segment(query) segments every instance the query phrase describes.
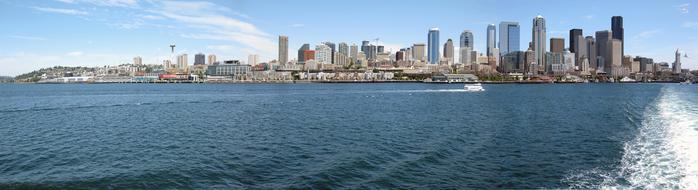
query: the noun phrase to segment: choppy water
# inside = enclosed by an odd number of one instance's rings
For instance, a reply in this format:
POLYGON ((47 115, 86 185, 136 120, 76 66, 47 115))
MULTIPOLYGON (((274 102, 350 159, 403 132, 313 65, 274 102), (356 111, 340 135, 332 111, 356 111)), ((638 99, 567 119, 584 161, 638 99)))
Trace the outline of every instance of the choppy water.
POLYGON ((91 189, 118 188, 152 189, 211 188, 236 189, 334 188, 363 189, 408 188, 431 189, 502 188, 636 188, 657 189, 675 188, 698 189, 698 118, 698 86, 670 84, 488 85, 485 92, 473 93, 459 91, 462 85, 400 84, 192 85, 185 84, 169 85, 128 84, 124 85, 0 85, 0 189, 45 188, 91 189))

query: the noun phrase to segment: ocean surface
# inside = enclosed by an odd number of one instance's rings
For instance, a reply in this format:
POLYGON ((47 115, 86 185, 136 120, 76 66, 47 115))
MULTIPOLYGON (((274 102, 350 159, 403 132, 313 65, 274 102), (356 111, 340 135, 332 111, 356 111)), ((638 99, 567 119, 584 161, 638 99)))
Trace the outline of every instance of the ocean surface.
POLYGON ((594 84, 484 85, 487 91, 478 93, 463 92, 460 84, 412 84, 97 84, 41 85, 0 84, 0 189, 396 189, 580 188, 698 189, 698 85, 660 84, 594 84))

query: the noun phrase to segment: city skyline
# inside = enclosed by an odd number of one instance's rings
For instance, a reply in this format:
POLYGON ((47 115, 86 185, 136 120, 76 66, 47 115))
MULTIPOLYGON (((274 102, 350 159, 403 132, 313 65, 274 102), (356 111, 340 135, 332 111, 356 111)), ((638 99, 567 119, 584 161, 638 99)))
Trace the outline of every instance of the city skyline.
MULTIPOLYGON (((171 42, 177 44, 176 54, 215 54, 219 60, 233 59, 244 60, 250 55, 258 55, 260 63, 278 58, 278 39, 280 35, 288 36, 288 60, 297 59, 296 52, 305 42, 313 46, 325 42, 336 44, 361 45, 361 41, 367 40, 384 46, 385 50, 393 52, 417 44, 428 44, 427 33, 430 27, 438 27, 440 31, 436 50, 441 49, 446 39, 457 39, 464 30, 473 31, 474 51, 485 52, 487 43, 485 31, 489 23, 497 26, 506 21, 518 22, 521 28, 519 50, 526 50, 531 39, 531 19, 540 13, 546 20, 546 42, 554 37, 565 38, 565 48, 569 47, 569 30, 576 28, 583 29, 583 36, 594 36, 597 31, 612 30, 611 16, 623 16, 624 48, 622 53, 626 55, 652 57, 657 61, 672 62, 677 48, 690 56, 695 55, 698 38, 698 20, 692 20, 691 4, 679 2, 612 2, 604 4, 599 1, 586 2, 592 9, 586 11, 545 8, 571 4, 559 2, 533 2, 511 11, 490 13, 486 11, 508 1, 486 2, 470 2, 448 1, 428 6, 424 9, 445 9, 447 13, 406 15, 401 14, 406 8, 421 6, 417 1, 409 1, 387 10, 397 1, 380 1, 367 6, 339 3, 348 9, 323 10, 317 14, 342 15, 330 18, 306 19, 292 13, 296 6, 335 7, 332 3, 313 1, 297 2, 253 1, 213 1, 209 2, 193 1, 167 1, 161 2, 126 0, 104 1, 60 0, 36 2, 0 2, 3 6, 2 21, 14 27, 0 33, 2 56, 0 66, 7 68, 0 71, 0 75, 15 75, 41 68, 59 65, 66 66, 96 66, 129 63, 137 56, 142 57, 142 64, 161 64, 163 59, 169 59, 170 53, 168 46, 171 42), (453 11, 453 7, 464 4, 482 9, 477 11, 453 11), (369 11, 374 10, 383 10, 371 17, 352 12, 362 10, 369 11), (272 7, 285 6, 275 13, 261 9, 272 7), (109 15, 114 12, 129 15, 122 19, 109 15), (652 8, 656 14, 647 14, 640 10, 652 8), (647 24, 648 19, 667 20, 647 24), (400 23, 410 21, 408 25, 396 24, 395 19, 400 23)), ((690 57, 682 59, 682 68, 697 69, 696 60, 690 57)), ((455 57, 459 57, 459 46, 455 46, 455 57)), ((194 56, 188 56, 188 63, 194 63, 194 56)))

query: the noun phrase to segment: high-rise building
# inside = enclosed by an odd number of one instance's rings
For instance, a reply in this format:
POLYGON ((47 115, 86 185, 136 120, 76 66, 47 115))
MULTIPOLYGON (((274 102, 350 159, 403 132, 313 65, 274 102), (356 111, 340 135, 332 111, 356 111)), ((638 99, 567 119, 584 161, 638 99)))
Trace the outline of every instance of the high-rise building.
POLYGON ((496 49, 496 26, 493 24, 489 24, 491 25, 488 25, 486 33, 487 34, 486 55, 489 56, 493 56, 493 52, 492 51, 495 47, 496 49))
POLYGON ((259 62, 259 55, 255 54, 251 54, 249 55, 248 56, 248 60, 247 64, 250 65, 257 65, 259 62))
POLYGON ((358 46, 356 44, 352 44, 350 47, 350 53, 349 57, 353 60, 356 61, 358 53, 358 46))
MULTIPOLYGON (((587 43, 585 37, 581 35, 577 36, 574 36, 578 39, 574 40, 576 44, 574 48, 575 50, 576 48, 576 53, 572 52, 575 56, 576 65, 574 66, 580 66, 580 64, 584 61, 581 59, 588 59, 589 55, 587 47, 587 43)), ((587 63, 588 65, 588 60, 587 63)))
POLYGON ((564 38, 550 38, 550 52, 561 53, 563 53, 565 48, 564 47, 564 38))
POLYGON ((501 55, 505 55, 511 52, 520 51, 520 27, 518 22, 501 22, 499 26, 499 47, 501 55))
POLYGON ((460 44, 459 49, 460 59, 460 63, 464 64, 468 64, 472 63, 471 51, 473 50, 474 46, 473 37, 473 33, 469 30, 465 30, 461 33, 460 38, 460 44))
POLYGON ((612 19, 612 24, 611 28, 612 32, 612 39, 616 39, 621 41, 621 56, 624 56, 624 43, 625 45, 624 37, 623 18, 622 16, 613 16, 612 19))
POLYGON ((381 45, 376 46, 377 48, 377 53, 384 53, 385 51, 385 47, 381 45))
POLYGON ((597 57, 598 55, 596 41, 594 37, 592 36, 589 36, 585 37, 586 48, 587 58, 589 63, 589 67, 595 70, 598 68, 597 61, 597 57))
POLYGON ((202 53, 197 53, 199 54, 195 54, 194 66, 195 65, 205 65, 205 55, 202 53))
POLYGON ((186 71, 188 67, 188 55, 186 54, 179 54, 181 55, 177 56, 177 69, 181 71, 186 71))
POLYGON ((421 61, 425 61, 426 60, 425 53, 425 44, 421 43, 417 43, 419 44, 414 44, 412 48, 412 53, 414 61, 415 60, 421 61))
POLYGON ((682 69, 681 62, 681 54, 678 48, 675 53, 675 60, 673 64, 672 65, 672 69, 673 73, 678 74, 680 74, 682 69))
POLYGON ((611 39, 613 40, 608 41, 607 50, 607 55, 605 58, 607 71, 605 72, 611 73, 615 76, 619 76, 619 69, 621 68, 622 64, 622 55, 621 57, 622 49, 622 41, 615 39, 611 39))
POLYGON ((452 39, 448 39, 446 43, 444 45, 444 51, 443 56, 446 60, 449 63, 447 64, 452 64, 453 62, 454 52, 454 48, 453 44, 452 39))
POLYGON ((304 44, 299 48, 297 53, 298 55, 298 64, 305 64, 306 59, 305 56, 305 51, 310 50, 310 45, 306 43, 307 44, 304 44))
POLYGON ((431 28, 429 31, 428 35, 428 39, 427 60, 429 64, 438 64, 440 55, 439 50, 440 43, 439 42, 439 29, 437 28, 431 28))
POLYGON ((540 15, 539 15, 533 19, 532 38, 532 46, 535 53, 536 58, 536 62, 539 66, 539 70, 545 71, 548 67, 544 64, 546 64, 545 57, 546 59, 546 43, 547 39, 546 34, 546 26, 545 19, 540 15))
MULTIPOLYGON (((333 58, 336 51, 336 45, 334 43, 330 42, 322 42, 322 44, 327 45, 331 50, 331 55, 330 53, 331 58, 333 58)), ((331 59, 330 63, 334 64, 334 59, 331 59)))
POLYGON ((304 53, 304 62, 310 61, 311 60, 315 60, 315 50, 306 50, 302 53, 304 53))
POLYGON ((640 72, 644 72, 643 73, 650 71, 653 64, 654 64, 653 59, 644 57, 637 56, 634 60, 640 62, 640 72))
POLYGON ((365 53, 367 58, 368 56, 370 46, 370 42, 368 41, 362 41, 361 50, 361 52, 364 52, 364 55, 365 53))
MULTIPOLYGON (((580 37, 580 35, 583 39, 583 30, 581 29, 571 29, 569 32, 569 48, 570 52, 575 53, 577 53, 579 41, 578 37, 580 37)), ((579 57, 580 55, 578 54, 575 56, 579 57)))
POLYGON ((139 66, 137 65, 142 65, 142 58, 139 56, 137 56, 133 58, 133 64, 139 66))
POLYGON ((609 56, 608 54, 610 50, 608 46, 612 39, 612 32, 607 30, 603 30, 605 31, 598 31, 595 33, 596 37, 597 56, 602 57, 603 62, 598 62, 598 61, 602 59, 597 59, 597 69, 604 70, 602 71, 608 72, 611 66, 610 62, 612 61, 609 56), (601 65, 603 65, 603 68, 600 68, 601 65))
POLYGON ((208 64, 211 65, 213 65, 216 61, 217 63, 217 59, 216 55, 212 54, 209 54, 208 57, 208 64))
POLYGON ((284 35, 280 36, 279 37, 279 46, 278 51, 279 51, 278 55, 278 59, 279 63, 284 64, 286 64, 288 61, 288 36, 282 36, 284 35))
POLYGON ((331 64, 333 59, 332 54, 332 50, 328 45, 322 44, 317 44, 315 50, 315 61, 319 64, 331 64))
POLYGON ((338 44, 339 47, 338 52, 346 56, 349 56, 349 47, 346 43, 342 42, 338 44))

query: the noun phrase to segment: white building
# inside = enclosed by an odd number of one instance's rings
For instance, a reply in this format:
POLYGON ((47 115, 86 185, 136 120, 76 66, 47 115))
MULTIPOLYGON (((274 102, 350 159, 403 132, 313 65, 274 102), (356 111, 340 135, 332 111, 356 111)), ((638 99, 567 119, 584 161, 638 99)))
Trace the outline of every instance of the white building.
POLYGON ((318 64, 331 64, 332 62, 332 51, 330 47, 324 44, 317 44, 315 50, 315 60, 317 63, 318 64))

